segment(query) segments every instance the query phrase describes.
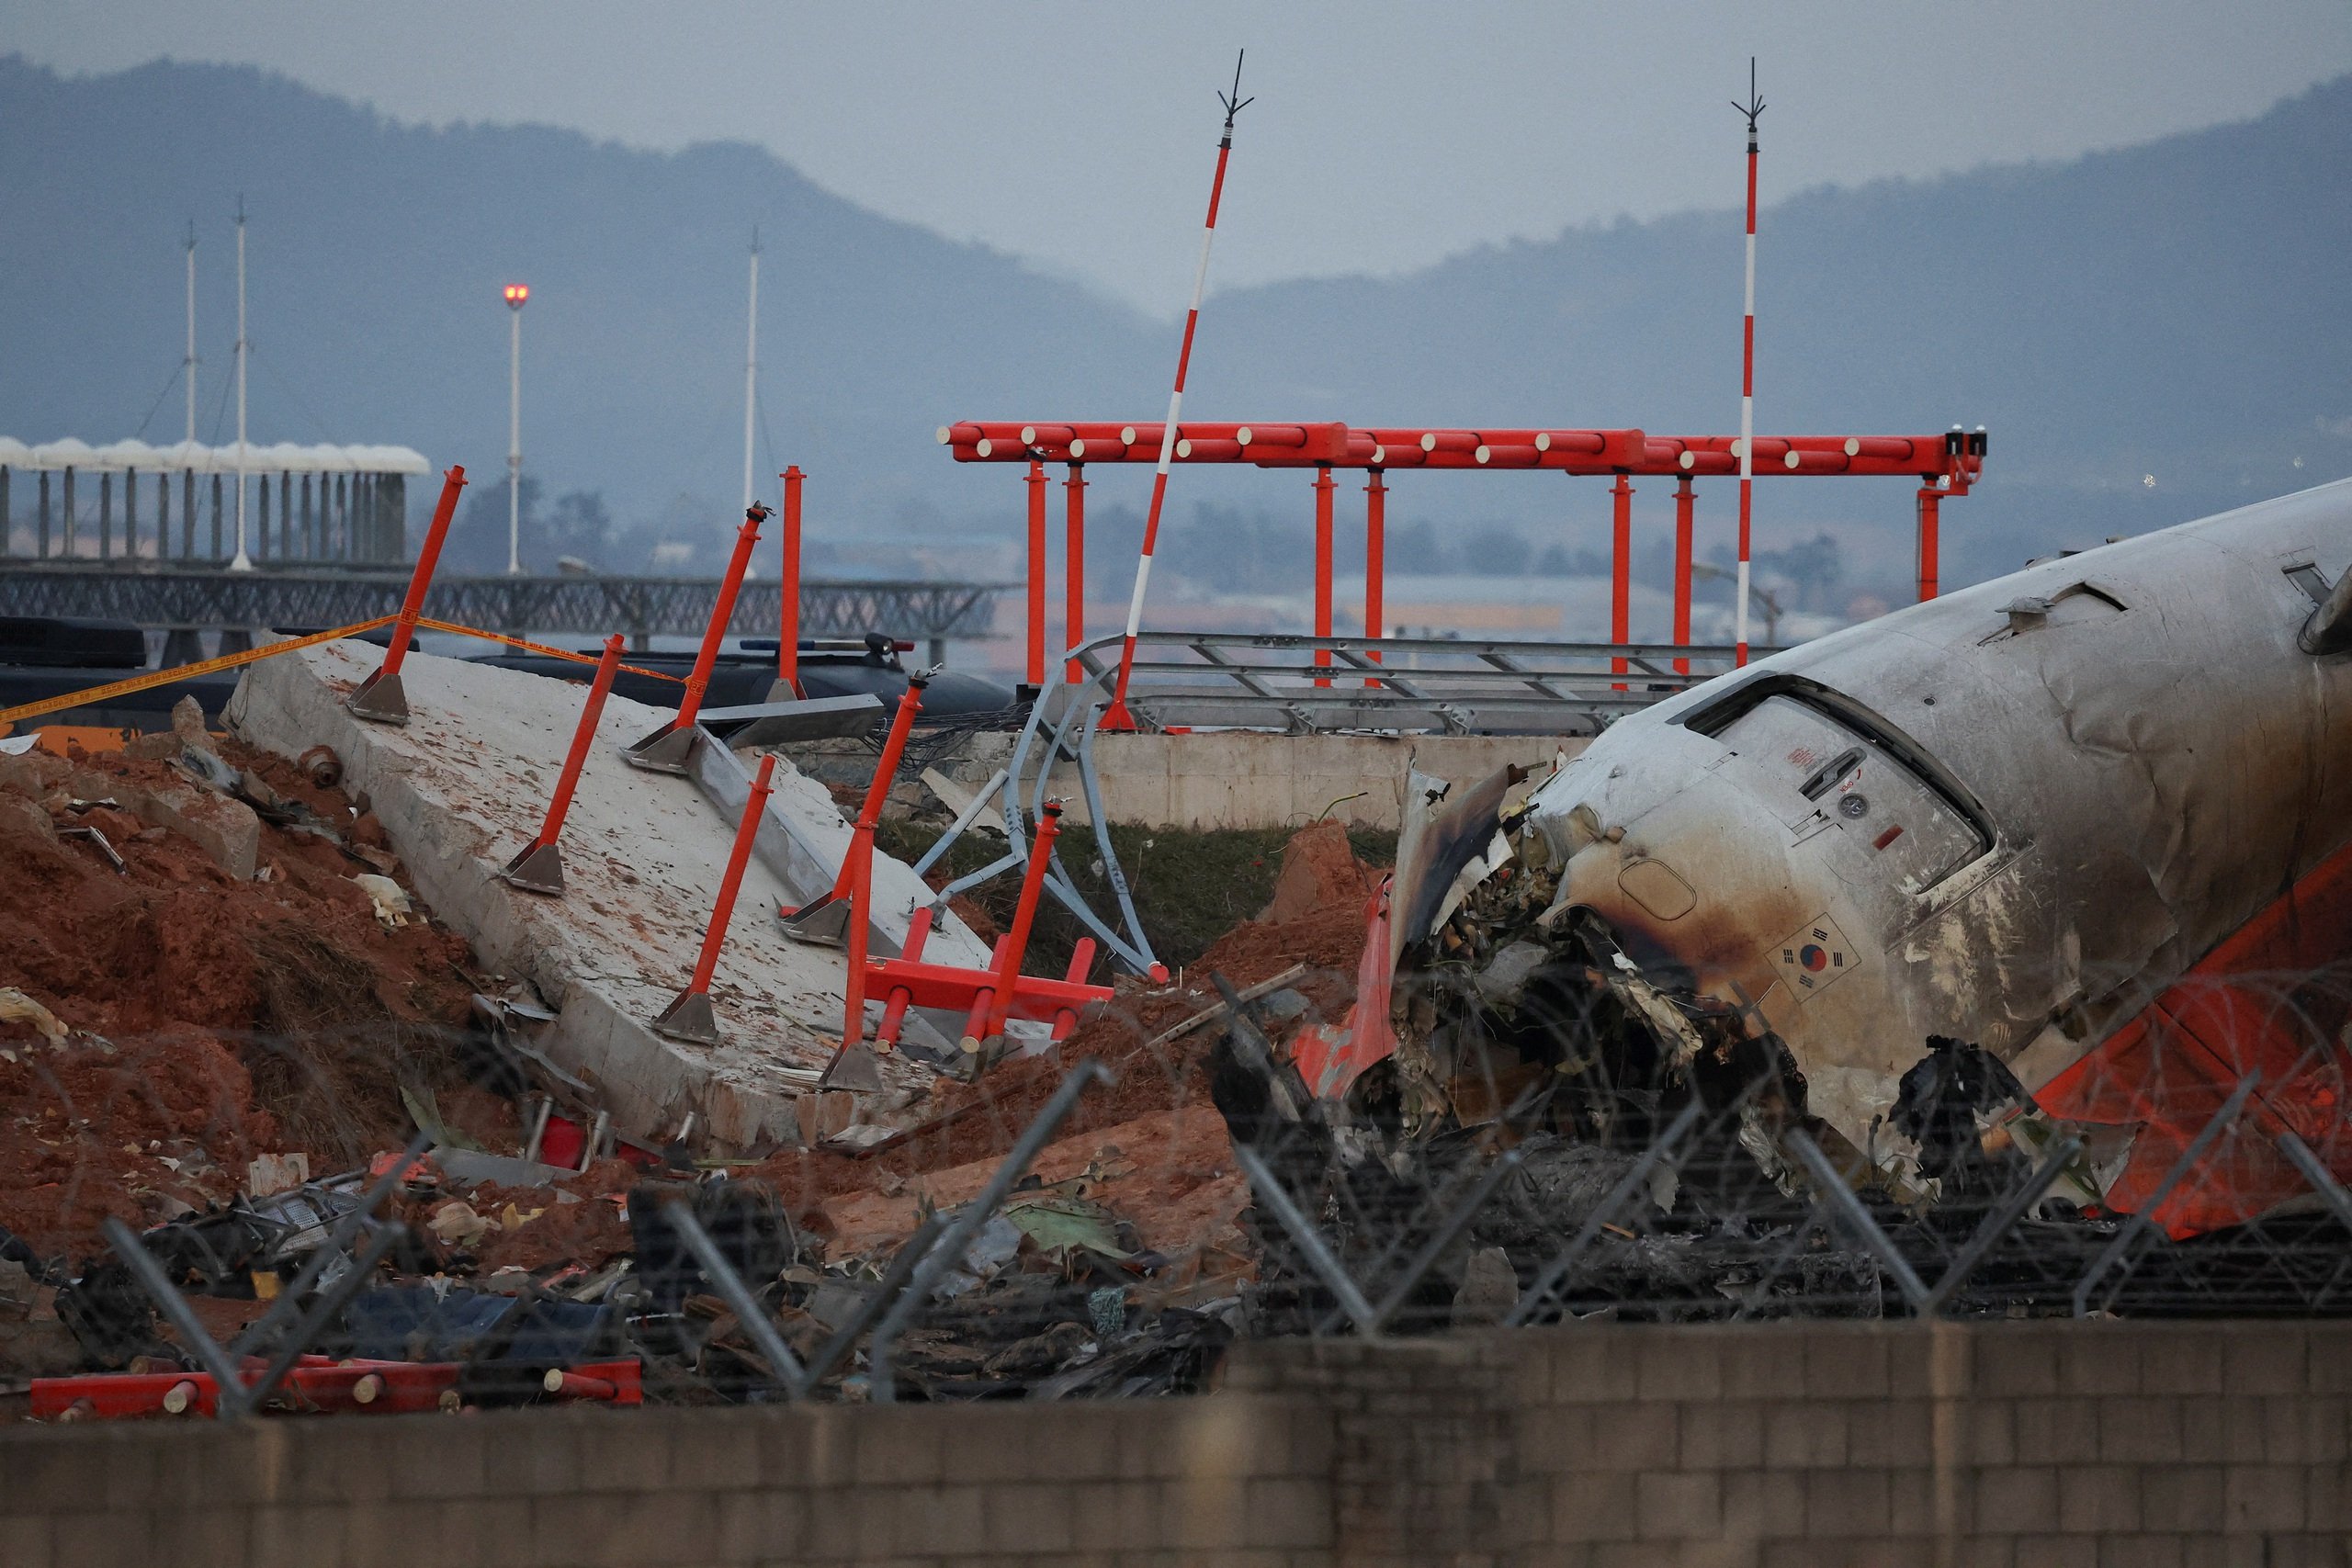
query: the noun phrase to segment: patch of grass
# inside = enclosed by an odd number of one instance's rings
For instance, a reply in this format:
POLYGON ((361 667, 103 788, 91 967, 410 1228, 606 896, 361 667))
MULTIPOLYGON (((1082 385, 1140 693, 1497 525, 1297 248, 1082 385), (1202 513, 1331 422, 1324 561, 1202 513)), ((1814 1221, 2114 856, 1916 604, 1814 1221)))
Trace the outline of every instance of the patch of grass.
MULTIPOLYGON (((1283 849, 1295 829, 1200 830, 1114 826, 1110 839, 1156 955, 1171 969, 1193 963, 1224 932, 1258 913, 1271 899, 1283 849)), ((1057 861, 1092 908, 1112 922, 1116 907, 1092 828, 1076 825, 1063 831, 1056 844, 1057 861)), ((1032 934, 1028 971, 1041 973, 1064 969, 1085 927, 1049 893, 1042 897, 1032 934)), ((1011 926, 1020 886, 1018 868, 1011 868, 966 895, 1001 931, 1011 926)), ((901 819, 884 821, 876 837, 878 849, 910 863, 937 840, 940 827, 901 819)), ((1002 839, 968 833, 949 848, 940 865, 955 878, 984 867, 1005 852, 1002 839)), ((1358 857, 1383 867, 1393 860, 1394 834, 1379 829, 1357 829, 1348 836, 1358 857)), ((1098 957, 1093 976, 1099 983, 1106 969, 1098 957)))

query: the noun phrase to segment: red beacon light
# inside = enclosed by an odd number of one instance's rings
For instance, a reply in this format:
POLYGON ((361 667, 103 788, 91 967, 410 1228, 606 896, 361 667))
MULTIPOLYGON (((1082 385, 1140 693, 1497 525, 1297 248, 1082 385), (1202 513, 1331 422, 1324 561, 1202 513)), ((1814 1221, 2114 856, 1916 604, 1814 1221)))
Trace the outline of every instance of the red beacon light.
POLYGON ((530 290, 527 285, 518 284, 509 284, 503 288, 503 298, 511 309, 520 310, 528 299, 530 290))

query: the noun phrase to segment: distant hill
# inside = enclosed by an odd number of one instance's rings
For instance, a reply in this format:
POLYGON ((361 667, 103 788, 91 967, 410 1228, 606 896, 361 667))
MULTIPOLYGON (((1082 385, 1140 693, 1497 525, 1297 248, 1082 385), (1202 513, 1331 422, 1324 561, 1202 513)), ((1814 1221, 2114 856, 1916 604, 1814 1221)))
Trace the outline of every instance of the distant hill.
MULTIPOLYGON (((404 442, 440 465, 462 460, 484 486, 504 476, 507 331, 500 287, 520 279, 534 288, 524 320, 526 458, 548 492, 596 488, 623 516, 665 512, 682 493, 708 506, 711 534, 731 538, 740 493, 744 271, 753 225, 764 246, 762 381, 777 455, 820 476, 818 503, 873 523, 970 493, 933 443, 933 427, 957 408, 1123 405, 1149 331, 1141 317, 989 251, 876 216, 824 191, 765 152, 734 143, 652 154, 543 127, 414 129, 254 69, 163 64, 70 80, 12 58, 0 61, 0 428, 33 440, 130 433, 182 356, 184 225, 198 221, 204 437, 223 407, 222 439, 233 439, 233 404, 223 405, 234 334, 232 213, 242 192, 249 216, 250 422, 254 440, 404 442)), ((177 440, 184 407, 175 388, 150 429, 177 440)))
MULTIPOLYGON (((10 57, 0 69, 0 433, 107 439, 131 433, 161 392, 148 438, 177 438, 183 227, 199 223, 202 438, 232 429, 222 396, 233 329, 230 215, 241 192, 251 215, 254 439, 405 442, 492 482, 503 475, 505 334, 499 285, 526 279, 525 447, 542 494, 600 490, 616 518, 725 538, 739 484, 744 245, 755 222, 763 236, 762 380, 776 456, 811 470, 812 522, 844 542, 930 525, 952 539, 1001 529, 1018 503, 1010 474, 956 471, 929 434, 945 418, 1083 412, 1154 418, 1162 402, 1173 330, 1010 257, 864 211, 759 149, 728 143, 659 155, 538 127, 414 129, 254 70, 166 64, 69 80, 10 57)), ((1804 194, 1767 211, 1760 229, 1758 414, 1765 430, 1932 430, 1958 421, 1992 429, 1990 479, 1946 514, 1954 577, 2007 570, 2033 550, 2152 527, 2352 472, 2352 77, 2292 98, 2258 119, 2070 162, 1804 194)), ((1551 241, 1484 248, 1396 279, 1328 278, 1213 295, 1187 406, 1205 417, 1347 417, 1361 423, 1636 423, 1657 432, 1736 425, 1739 225, 1730 211, 1572 230, 1551 241)), ((1589 548, 1606 509, 1596 481, 1400 478, 1395 513, 1457 539, 1497 521, 1589 548)), ((1781 544, 1827 525, 1884 581, 1908 562, 1904 486, 1784 481, 1761 487, 1760 526, 1781 544)), ((1186 476, 1180 521, 1198 497, 1305 521, 1304 483, 1272 476, 1186 476)), ((1702 490, 1704 526, 1724 527, 1730 492, 1702 490)), ((1665 514, 1668 486, 1641 495, 1645 525, 1665 514)), ((1176 528, 1171 566, 1207 544, 1176 528)), ((1261 177, 1238 152, 1233 179, 1261 177)))
MULTIPOLYGON (((2352 77, 2285 101, 2262 118, 2065 163, 1805 193, 1766 211, 1759 221, 1758 418, 1764 430, 1938 429, 1960 421, 1992 431, 1988 482, 1947 512, 1952 549, 1979 573, 2015 568, 2029 550, 2158 526, 2352 473, 2352 77)), ((1215 301, 1215 343, 1247 343, 1237 402, 1400 423, 1442 408, 1463 422, 1630 422, 1652 430, 1736 430, 1741 251, 1738 213, 1728 211, 1573 230, 1555 241, 1482 249, 1396 280, 1312 280, 1238 292, 1215 301)), ((1826 516, 1874 487, 1767 490, 1776 512, 1804 502, 1826 516)), ((1214 355, 1200 375, 1225 390, 1214 355)))

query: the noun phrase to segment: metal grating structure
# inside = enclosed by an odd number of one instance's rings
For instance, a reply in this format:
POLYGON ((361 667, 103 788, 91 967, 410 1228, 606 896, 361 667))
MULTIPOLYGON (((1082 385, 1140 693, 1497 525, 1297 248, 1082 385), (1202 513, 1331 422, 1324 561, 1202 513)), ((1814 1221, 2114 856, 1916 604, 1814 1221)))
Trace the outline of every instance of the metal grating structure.
MULTIPOLYGON (((407 583, 405 575, 322 570, 232 572, 214 570, 135 570, 24 562, 0 573, 0 616, 92 616, 160 627, 329 627, 395 614, 407 583)), ((434 582, 424 608, 431 616, 494 630, 642 637, 697 635, 704 629, 718 583, 710 579, 564 575, 440 578, 434 582)), ((872 631, 914 641, 990 637, 1000 584, 943 581, 821 581, 802 582, 799 633, 815 637, 859 637, 872 631)), ((775 581, 743 583, 729 629, 738 635, 775 636, 781 608, 775 581)))

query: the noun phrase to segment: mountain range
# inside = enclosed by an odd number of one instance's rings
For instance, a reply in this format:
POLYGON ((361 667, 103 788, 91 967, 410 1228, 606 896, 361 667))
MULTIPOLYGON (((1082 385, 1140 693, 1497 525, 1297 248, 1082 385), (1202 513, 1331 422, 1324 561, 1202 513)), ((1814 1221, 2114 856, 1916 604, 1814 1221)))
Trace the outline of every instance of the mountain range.
MULTIPOLYGON (((413 127, 254 69, 165 63, 79 78, 0 58, 0 432, 28 439, 180 438, 184 238, 193 220, 198 246, 199 439, 232 439, 232 227, 240 198, 249 218, 252 439, 402 443, 497 480, 504 470, 507 333, 500 286, 530 283, 523 324, 526 468, 543 495, 597 491, 621 528, 722 549, 740 484, 745 251, 756 225, 763 251, 761 470, 795 461, 809 473, 811 537, 847 560, 884 541, 995 542, 1018 517, 1014 470, 961 470, 932 441, 934 425, 959 418, 1159 417, 1175 328, 1000 253, 868 212, 757 147, 720 143, 657 154, 538 126, 413 127)), ((1949 579, 1984 577, 2050 549, 2166 525, 2352 472, 2352 77, 2289 98, 2260 118, 2071 161, 1805 192, 1766 209, 1759 225, 1758 418, 1761 431, 1913 432, 1985 424, 1992 443, 1984 483, 1945 511, 1949 579)), ((1737 428, 1739 215, 1717 209, 1476 249, 1404 276, 1331 276, 1211 293, 1186 408, 1202 418, 1345 418, 1359 424, 1635 425, 1665 434, 1737 428)), ((1391 515, 1442 539, 1498 526, 1588 549, 1605 534, 1602 484, 1538 476, 1399 476, 1391 515)), ((1831 533, 1869 576, 1898 581, 1908 568, 1910 491, 1897 481, 1778 481, 1758 486, 1759 540, 1831 533)), ((1182 570, 1188 502, 1305 529, 1306 486, 1296 475, 1183 472, 1170 564, 1182 570)), ((1702 528, 1726 528, 1730 488, 1702 487, 1702 528)), ((1636 502, 1645 529, 1670 513, 1662 483, 1636 502)), ((1259 178, 1238 151, 1232 179, 1259 178)))

